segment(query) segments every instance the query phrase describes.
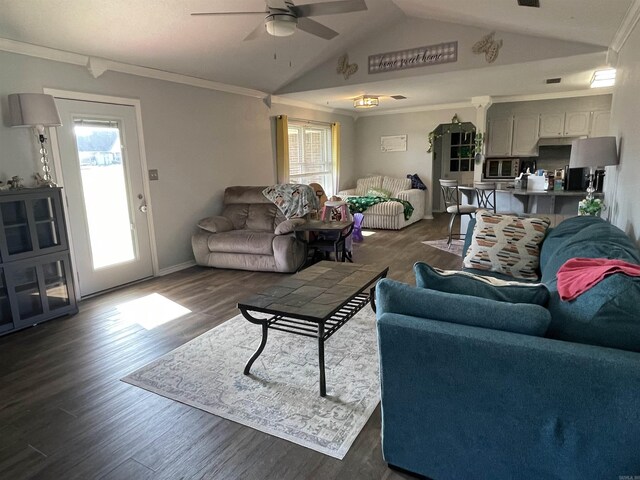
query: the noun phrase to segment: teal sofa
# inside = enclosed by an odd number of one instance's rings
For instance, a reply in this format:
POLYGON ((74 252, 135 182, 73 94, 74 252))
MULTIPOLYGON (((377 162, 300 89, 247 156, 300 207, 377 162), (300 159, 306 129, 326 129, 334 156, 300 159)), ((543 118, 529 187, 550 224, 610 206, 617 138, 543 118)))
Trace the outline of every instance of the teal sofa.
POLYGON ((640 251, 621 230, 596 217, 576 217, 567 220, 548 232, 541 248, 541 280, 550 292, 544 305, 509 302, 469 296, 467 291, 444 292, 382 279, 377 286, 377 322, 381 373, 382 439, 383 457, 388 464, 438 480, 456 479, 521 480, 613 479, 640 476, 640 278, 612 275, 570 303, 559 300, 555 274, 566 260, 573 257, 614 258, 640 264, 640 251))

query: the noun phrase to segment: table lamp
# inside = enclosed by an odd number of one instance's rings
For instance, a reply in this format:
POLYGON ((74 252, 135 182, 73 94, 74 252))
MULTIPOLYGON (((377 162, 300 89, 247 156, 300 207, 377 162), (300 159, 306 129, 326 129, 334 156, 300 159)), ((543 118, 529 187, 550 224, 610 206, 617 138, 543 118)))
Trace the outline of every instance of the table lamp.
POLYGON ((569 164, 570 168, 590 168, 589 179, 589 184, 587 190, 587 200, 592 200, 595 190, 593 183, 596 168, 612 165, 617 165, 619 162, 616 145, 616 137, 609 136, 607 137, 602 137, 582 138, 573 140, 572 145, 569 164))
POLYGON ((44 183, 48 186, 55 186, 50 174, 51 170, 48 159, 48 153, 45 145, 47 140, 45 133, 45 127, 54 127, 62 125, 53 97, 51 95, 35 93, 22 93, 18 94, 10 94, 8 98, 10 113, 10 125, 13 127, 35 127, 39 142, 44 183))

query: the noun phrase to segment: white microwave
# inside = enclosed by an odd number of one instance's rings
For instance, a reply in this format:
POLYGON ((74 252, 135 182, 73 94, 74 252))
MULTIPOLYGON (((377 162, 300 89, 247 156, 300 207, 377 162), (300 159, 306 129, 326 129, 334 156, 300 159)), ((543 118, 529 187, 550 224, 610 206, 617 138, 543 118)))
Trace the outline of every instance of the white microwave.
POLYGON ((520 171, 520 158, 487 158, 485 161, 485 178, 490 179, 495 179, 514 178, 518 176, 520 171))

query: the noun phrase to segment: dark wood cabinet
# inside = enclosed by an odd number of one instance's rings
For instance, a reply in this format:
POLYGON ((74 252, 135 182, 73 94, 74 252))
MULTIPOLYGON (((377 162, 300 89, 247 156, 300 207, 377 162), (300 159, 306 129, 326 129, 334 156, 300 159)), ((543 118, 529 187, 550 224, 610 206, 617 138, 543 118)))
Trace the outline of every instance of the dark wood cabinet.
POLYGON ((0 335, 63 315, 76 313, 77 309, 65 222, 63 213, 61 187, 13 190, 0 192, 0 335))

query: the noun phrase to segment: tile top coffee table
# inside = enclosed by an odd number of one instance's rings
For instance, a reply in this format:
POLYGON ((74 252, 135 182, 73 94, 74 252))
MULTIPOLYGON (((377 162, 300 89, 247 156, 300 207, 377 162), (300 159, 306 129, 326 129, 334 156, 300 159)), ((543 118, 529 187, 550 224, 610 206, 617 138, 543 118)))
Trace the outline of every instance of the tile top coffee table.
POLYGON ((387 275, 388 267, 383 269, 366 265, 322 261, 285 279, 260 293, 249 297, 239 302, 238 307, 247 320, 262 327, 262 339, 258 348, 245 366, 244 374, 248 376, 252 365, 265 348, 269 329, 274 329, 294 334, 317 338, 318 346, 320 385, 320 396, 326 396, 326 387, 324 357, 324 343, 360 310, 370 302, 375 311, 373 295, 376 282, 387 275), (249 312, 257 312, 269 314, 266 318, 255 317, 249 312))

